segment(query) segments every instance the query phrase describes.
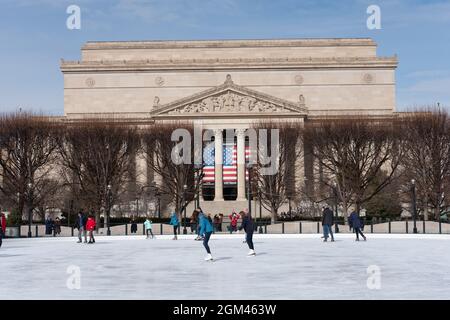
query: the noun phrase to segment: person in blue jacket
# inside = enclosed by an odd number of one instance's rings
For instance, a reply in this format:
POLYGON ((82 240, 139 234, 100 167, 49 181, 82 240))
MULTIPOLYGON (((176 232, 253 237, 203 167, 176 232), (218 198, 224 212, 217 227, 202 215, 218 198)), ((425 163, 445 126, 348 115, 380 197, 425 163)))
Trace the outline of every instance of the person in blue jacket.
POLYGON ((355 211, 353 211, 350 215, 348 219, 348 221, 350 228, 353 228, 355 233, 356 233, 356 241, 359 241, 359 234, 363 237, 364 241, 366 241, 366 237, 365 236, 362 232, 361 229, 363 225, 360 218, 358 213, 355 211))
POLYGON ((206 261, 212 261, 213 259, 208 243, 213 232, 213 227, 211 223, 200 208, 198 209, 200 210, 199 217, 199 222, 200 228, 199 235, 204 237, 203 238, 203 244, 207 252, 207 256, 205 258, 206 261))
POLYGON ((174 233, 174 237, 173 240, 177 240, 177 232, 179 225, 179 221, 176 212, 172 212, 171 216, 171 220, 170 220, 169 224, 173 226, 174 233))

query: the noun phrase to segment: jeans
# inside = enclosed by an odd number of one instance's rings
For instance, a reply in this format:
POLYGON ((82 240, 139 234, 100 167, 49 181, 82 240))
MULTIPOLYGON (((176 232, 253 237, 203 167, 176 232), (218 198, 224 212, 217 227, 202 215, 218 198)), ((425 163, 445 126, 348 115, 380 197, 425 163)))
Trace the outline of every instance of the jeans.
POLYGON ((252 239, 253 237, 253 231, 251 232, 246 233, 246 243, 248 244, 249 248, 249 249, 254 250, 254 247, 252 239))
POLYGON ((146 229, 146 234, 148 239, 149 233, 150 233, 153 239, 154 236, 152 232, 152 229, 146 229))
POLYGON ((84 227, 80 227, 78 230, 78 238, 81 243, 82 241, 82 236, 84 235, 85 242, 87 242, 87 235, 86 231, 84 227))
POLYGON ((331 235, 331 239, 334 240, 332 229, 332 225, 323 225, 323 227, 324 239, 328 239, 328 235, 330 234, 331 235))
POLYGON ((365 236, 362 232, 360 228, 354 228, 354 232, 356 233, 356 239, 359 240, 359 233, 365 240, 365 236))
POLYGON ((0 248, 2 245, 2 238, 4 237, 2 228, 0 225, 0 248))
POLYGON ((95 239, 93 234, 93 230, 90 230, 89 233, 89 239, 90 237, 89 242, 95 242, 95 239))
POLYGON ((173 226, 174 236, 177 236, 177 233, 178 225, 175 225, 173 226))
POLYGON ((211 253, 208 243, 210 239, 212 232, 207 232, 207 234, 206 232, 203 240, 203 244, 208 254, 212 254, 211 253))

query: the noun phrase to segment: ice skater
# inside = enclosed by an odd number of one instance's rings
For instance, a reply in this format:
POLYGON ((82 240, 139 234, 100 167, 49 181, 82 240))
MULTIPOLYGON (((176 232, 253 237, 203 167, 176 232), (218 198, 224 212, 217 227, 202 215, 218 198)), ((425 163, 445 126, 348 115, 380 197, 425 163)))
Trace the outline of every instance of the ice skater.
POLYGON ((146 219, 144 223, 144 225, 146 232, 146 237, 148 240, 149 236, 149 232, 151 235, 152 240, 154 237, 154 236, 152 232, 152 221, 147 218, 146 219))
POLYGON ((2 245, 2 240, 5 234, 6 230, 6 220, 5 215, 4 213, 0 213, 0 244, 0 248, 2 245))
POLYGON ((350 228, 353 228, 355 233, 356 233, 356 237, 355 241, 359 241, 359 234, 363 237, 364 241, 366 241, 366 237, 365 236, 362 232, 361 229, 363 225, 358 212, 354 211, 349 215, 348 221, 350 228))
POLYGON ((175 237, 171 240, 177 240, 177 232, 179 225, 179 221, 176 212, 172 212, 171 219, 169 223, 169 224, 173 226, 174 236, 175 237))
POLYGON ((89 233, 89 244, 95 243, 95 239, 93 234, 93 230, 94 232, 96 226, 96 222, 93 216, 91 215, 87 218, 86 228, 89 233))
POLYGON ((333 216, 333 211, 327 206, 329 205, 325 205, 323 208, 322 224, 323 230, 323 234, 324 242, 327 242, 329 234, 331 235, 331 241, 334 242, 334 238, 332 230, 333 221, 334 217, 333 216))
POLYGON ((253 237, 254 227, 254 223, 252 218, 251 215, 248 210, 245 210, 245 212, 242 211, 239 213, 242 218, 242 223, 238 230, 240 230, 244 229, 244 230, 246 234, 246 242, 250 250, 248 253, 248 256, 255 256, 256 254, 254 250, 253 237))
POLYGON ((82 243, 82 238, 84 235, 84 242, 87 243, 87 238, 86 225, 87 221, 86 217, 82 211, 81 209, 78 214, 76 223, 75 224, 75 228, 79 229, 78 230, 78 242, 76 243, 82 243))
POLYGON ((205 215, 201 209, 199 209, 199 220, 200 230, 199 234, 203 236, 203 244, 207 252, 207 256, 205 257, 205 261, 212 261, 213 259, 208 243, 213 232, 213 227, 211 223, 205 215))

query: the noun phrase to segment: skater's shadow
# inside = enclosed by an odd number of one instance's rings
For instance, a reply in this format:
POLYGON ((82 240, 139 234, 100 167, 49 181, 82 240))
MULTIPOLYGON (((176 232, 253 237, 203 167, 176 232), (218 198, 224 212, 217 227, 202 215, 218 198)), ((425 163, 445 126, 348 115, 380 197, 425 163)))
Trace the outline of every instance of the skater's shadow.
POLYGON ((0 254, 0 258, 7 257, 14 257, 21 256, 23 255, 15 254, 0 254))
POLYGON ((260 253, 258 251, 257 256, 266 255, 268 254, 264 252, 260 253))
POLYGON ((213 260, 217 261, 226 260, 232 259, 232 257, 221 257, 220 258, 216 258, 213 260))

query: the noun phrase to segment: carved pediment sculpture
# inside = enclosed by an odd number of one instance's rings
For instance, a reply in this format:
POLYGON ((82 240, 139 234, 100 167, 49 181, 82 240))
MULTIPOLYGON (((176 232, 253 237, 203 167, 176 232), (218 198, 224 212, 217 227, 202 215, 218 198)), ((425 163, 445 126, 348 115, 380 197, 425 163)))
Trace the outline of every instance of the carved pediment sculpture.
POLYGON ((161 106, 160 107, 158 98, 158 108, 152 112, 155 116, 170 115, 193 115, 198 114, 212 116, 218 114, 233 114, 240 113, 244 114, 261 113, 287 113, 306 114, 305 98, 301 94, 297 103, 282 99, 235 84, 232 80, 230 75, 227 75, 226 80, 223 84, 161 106))
POLYGON ((242 112, 246 113, 253 112, 279 112, 284 110, 272 103, 256 99, 256 98, 239 94, 231 91, 228 91, 222 94, 205 98, 200 101, 189 104, 181 108, 177 108, 169 112, 168 114, 193 113, 210 113, 212 112, 217 113, 235 113, 242 112))

